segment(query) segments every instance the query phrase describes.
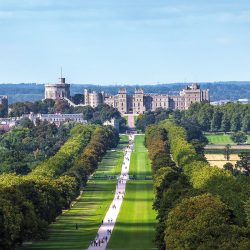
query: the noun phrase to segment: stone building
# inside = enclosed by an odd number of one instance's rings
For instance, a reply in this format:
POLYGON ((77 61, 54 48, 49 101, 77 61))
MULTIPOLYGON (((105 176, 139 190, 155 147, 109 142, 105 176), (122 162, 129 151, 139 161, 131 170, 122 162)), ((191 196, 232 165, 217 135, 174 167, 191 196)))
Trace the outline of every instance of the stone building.
POLYGON ((72 114, 59 114, 61 113, 53 114, 37 114, 31 113, 28 115, 23 115, 23 117, 28 117, 35 125, 38 118, 41 121, 46 121, 49 123, 54 123, 58 126, 59 126, 64 123, 71 122, 75 122, 85 124, 87 124, 87 120, 84 119, 82 113, 72 114))
POLYGON ((118 97, 117 108, 120 112, 121 113, 123 114, 128 113, 128 97, 126 89, 119 89, 118 93, 118 97))
POLYGON ((95 91, 92 92, 86 89, 84 91, 84 104, 87 106, 88 105, 94 108, 103 103, 104 95, 104 93, 98 93, 95 91))
POLYGON ((140 114, 145 112, 146 110, 145 106, 144 91, 142 88, 138 88, 140 89, 135 89, 135 91, 133 97, 133 113, 136 114, 140 114))
POLYGON ((51 99, 55 100, 64 99, 70 99, 70 84, 68 84, 65 82, 65 78, 59 78, 60 82, 55 84, 45 84, 45 99, 51 99))
POLYGON ((87 90, 84 90, 85 101, 84 105, 89 105, 95 107, 102 103, 104 103, 108 105, 118 109, 120 113, 124 114, 128 113, 141 114, 146 111, 150 110, 154 111, 159 108, 168 109, 172 109, 185 110, 189 108, 192 103, 205 101, 209 101, 209 90, 202 90, 198 84, 193 84, 190 86, 188 86, 180 92, 180 95, 174 96, 169 95, 165 94, 146 94, 142 88, 135 89, 134 95, 128 94, 125 88, 120 89, 117 95, 109 95, 105 93, 98 93, 94 92, 92 93, 87 90))
POLYGON ((159 95, 152 95, 152 106, 151 110, 154 111, 158 108, 161 108, 166 109, 170 108, 170 103, 169 96, 167 95, 161 94, 157 94, 159 95))
POLYGON ((184 109, 188 109, 192 103, 199 102, 205 101, 203 100, 209 101, 209 91, 207 90, 201 90, 199 85, 195 83, 190 86, 188 86, 183 90, 180 92, 180 96, 183 97, 184 97, 184 109))

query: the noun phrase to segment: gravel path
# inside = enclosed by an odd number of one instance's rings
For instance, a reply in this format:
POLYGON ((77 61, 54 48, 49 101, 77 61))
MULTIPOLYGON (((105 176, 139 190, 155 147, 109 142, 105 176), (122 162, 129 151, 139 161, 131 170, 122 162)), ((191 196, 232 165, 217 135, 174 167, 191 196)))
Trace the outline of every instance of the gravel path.
POLYGON ((128 127, 132 129, 136 128, 135 127, 134 120, 134 115, 133 114, 129 114, 128 117, 128 127))
POLYGON ((108 242, 109 241, 117 219, 123 200, 123 198, 125 194, 126 187, 126 183, 129 177, 128 172, 129 174, 129 169, 131 154, 133 147, 134 139, 134 135, 129 135, 129 146, 125 148, 124 154, 124 158, 121 173, 117 181, 116 190, 114 194, 114 198, 103 220, 103 222, 100 222, 101 224, 98 231, 96 236, 90 244, 88 250, 105 250, 108 242))

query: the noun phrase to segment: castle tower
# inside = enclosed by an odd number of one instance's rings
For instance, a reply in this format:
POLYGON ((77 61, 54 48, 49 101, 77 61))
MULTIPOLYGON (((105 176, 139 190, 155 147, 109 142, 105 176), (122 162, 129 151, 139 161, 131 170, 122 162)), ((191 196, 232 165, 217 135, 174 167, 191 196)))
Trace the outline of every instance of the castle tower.
POLYGON ((84 89, 84 103, 86 106, 90 105, 89 96, 89 90, 88 89, 84 89))
POLYGON ((57 100, 67 98, 69 99, 70 97, 70 84, 67 84, 65 80, 66 79, 62 77, 60 78, 59 79, 59 83, 53 84, 45 84, 45 99, 50 99, 57 100))
POLYGON ((200 85, 196 84, 198 83, 194 83, 190 86, 187 86, 186 89, 185 89, 180 92, 180 96, 184 98, 184 102, 183 109, 188 109, 192 103, 196 103, 197 102, 199 103, 203 101, 209 101, 209 91, 207 90, 201 90, 200 85))
POLYGON ((127 100, 128 98, 126 89, 122 88, 124 89, 119 89, 118 94, 118 107, 117 107, 119 112, 123 114, 128 113, 128 104, 127 106, 128 100, 127 100))
POLYGON ((145 112, 144 97, 144 90, 141 88, 137 89, 136 88, 133 96, 133 113, 136 114, 141 114, 145 112))

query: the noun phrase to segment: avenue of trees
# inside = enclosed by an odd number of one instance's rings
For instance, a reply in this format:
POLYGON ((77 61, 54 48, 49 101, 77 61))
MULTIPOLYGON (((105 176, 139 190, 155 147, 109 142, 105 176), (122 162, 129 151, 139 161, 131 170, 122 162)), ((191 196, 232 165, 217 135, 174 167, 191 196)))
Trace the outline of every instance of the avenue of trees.
POLYGON ((153 176, 155 192, 154 208, 157 212, 157 216, 158 222, 156 230, 155 241, 158 248, 162 250, 169 249, 249 249, 250 245, 250 201, 249 197, 250 189, 250 184, 249 176, 243 174, 235 176, 229 171, 210 166, 209 164, 200 152, 200 147, 196 148, 193 140, 198 140, 199 134, 196 139, 192 134, 192 130, 188 130, 176 124, 172 121, 168 120, 156 125, 147 126, 145 138, 145 143, 149 151, 149 156, 152 161, 153 176))
POLYGON ((81 125, 79 124, 71 129, 69 138, 55 155, 37 166, 32 172, 27 175, 5 174, 0 174, 0 249, 15 249, 17 245, 21 245, 23 241, 38 239, 43 239, 47 237, 48 224, 54 221, 59 214, 65 209, 69 208, 73 200, 79 195, 81 188, 85 186, 89 175, 93 173, 106 150, 117 146, 119 140, 119 136, 116 130, 108 125, 104 127, 91 125, 81 125))

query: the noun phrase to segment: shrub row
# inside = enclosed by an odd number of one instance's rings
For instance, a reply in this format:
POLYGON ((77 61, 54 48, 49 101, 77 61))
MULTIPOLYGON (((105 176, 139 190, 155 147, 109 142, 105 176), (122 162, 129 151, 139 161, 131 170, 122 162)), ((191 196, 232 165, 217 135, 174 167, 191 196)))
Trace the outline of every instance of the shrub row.
POLYGON ((78 124, 71 131, 71 136, 69 140, 65 143, 55 155, 36 167, 32 172, 31 175, 36 175, 34 176, 40 175, 50 177, 56 177, 60 175, 69 169, 79 155, 87 145, 89 143, 92 134, 95 128, 92 124, 87 126, 78 124))
POLYGON ((149 157, 151 161, 151 164, 153 172, 155 173, 159 168, 167 166, 171 167, 172 165, 174 168, 175 164, 170 157, 170 151, 168 146, 166 142, 167 134, 165 129, 157 125, 151 125, 147 127, 145 134, 145 146, 148 148, 149 152, 149 157))

